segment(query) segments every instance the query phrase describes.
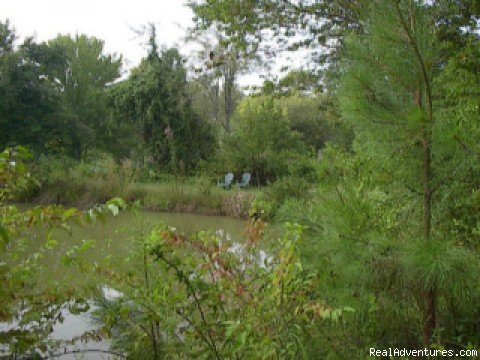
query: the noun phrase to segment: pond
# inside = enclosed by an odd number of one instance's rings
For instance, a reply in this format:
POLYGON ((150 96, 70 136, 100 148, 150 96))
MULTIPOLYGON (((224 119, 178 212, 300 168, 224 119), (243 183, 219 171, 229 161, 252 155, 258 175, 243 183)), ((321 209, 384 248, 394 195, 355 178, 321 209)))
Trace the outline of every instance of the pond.
MULTIPOLYGON (((140 231, 147 231, 157 224, 164 223, 174 227, 187 234, 203 230, 222 231, 236 243, 243 242, 245 227, 245 221, 224 217, 177 213, 142 212, 137 213, 124 212, 115 217, 109 217, 104 224, 100 222, 86 227, 73 227, 71 234, 61 230, 54 231, 53 238, 59 243, 54 249, 46 253, 42 260, 43 266, 41 273, 37 274, 39 283, 53 280, 65 286, 78 287, 91 283, 92 279, 85 276, 75 266, 67 267, 62 263, 61 259, 67 250, 76 245, 81 244, 83 240, 94 240, 95 247, 87 251, 84 255, 90 262, 101 261, 107 257, 119 262, 127 256, 132 246, 140 231)), ((61 312, 64 318, 63 322, 55 325, 49 337, 53 340, 62 340, 69 341, 74 338, 80 336, 85 332, 95 329, 88 312, 82 314, 74 315, 65 309, 61 312)), ((89 341, 85 343, 78 341, 74 344, 66 346, 67 350, 81 349, 86 350, 108 350, 109 346, 108 341, 89 341)), ((62 355, 58 359, 74 359, 78 358, 95 359, 113 359, 112 355, 96 352, 81 355, 71 354, 62 355)), ((35 251, 40 240, 44 241, 43 234, 38 233, 32 235, 26 246, 28 251, 35 251)), ((114 297, 118 295, 114 289, 107 288, 101 284, 96 285, 101 287, 105 297, 114 297)), ((8 323, 0 323, 0 332, 10 329, 16 324, 8 323)), ((3 351, 0 347, 0 356, 3 351)))

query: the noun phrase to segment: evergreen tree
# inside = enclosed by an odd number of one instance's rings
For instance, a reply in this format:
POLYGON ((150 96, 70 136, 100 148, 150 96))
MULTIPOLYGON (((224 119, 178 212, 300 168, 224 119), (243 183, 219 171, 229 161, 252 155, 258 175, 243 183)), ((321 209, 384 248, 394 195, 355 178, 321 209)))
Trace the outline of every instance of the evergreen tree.
POLYGON ((438 117, 438 110, 434 101, 434 80, 439 53, 434 43, 434 23, 426 5, 414 0, 385 0, 371 3, 368 19, 364 23, 365 35, 351 37, 347 44, 348 60, 342 89, 340 93, 343 115, 354 127, 356 136, 354 148, 358 155, 368 161, 377 170, 376 183, 369 174, 371 185, 379 187, 388 194, 397 193, 399 187, 405 189, 406 197, 394 199, 390 205, 404 211, 397 211, 397 233, 388 235, 391 241, 401 241, 406 245, 399 253, 406 282, 423 309, 423 342, 429 345, 436 329, 440 297, 450 293, 455 289, 461 292, 469 287, 468 272, 470 257, 467 250, 452 241, 442 225, 442 221, 452 221, 439 216, 443 186, 449 175, 444 166, 446 153, 441 149, 449 135, 438 117))

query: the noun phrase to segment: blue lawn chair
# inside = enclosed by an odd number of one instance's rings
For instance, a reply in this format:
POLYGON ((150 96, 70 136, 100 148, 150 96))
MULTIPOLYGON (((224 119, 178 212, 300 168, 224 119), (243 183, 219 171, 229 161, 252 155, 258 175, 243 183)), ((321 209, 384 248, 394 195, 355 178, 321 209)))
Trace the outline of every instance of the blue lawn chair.
POLYGON ((251 179, 251 174, 247 172, 242 175, 242 179, 241 181, 236 183, 236 184, 239 188, 243 188, 248 187, 251 179))
POLYGON ((217 185, 225 189, 230 188, 233 181, 234 177, 233 173, 229 173, 231 172, 227 173, 225 177, 224 182, 218 182, 217 185))

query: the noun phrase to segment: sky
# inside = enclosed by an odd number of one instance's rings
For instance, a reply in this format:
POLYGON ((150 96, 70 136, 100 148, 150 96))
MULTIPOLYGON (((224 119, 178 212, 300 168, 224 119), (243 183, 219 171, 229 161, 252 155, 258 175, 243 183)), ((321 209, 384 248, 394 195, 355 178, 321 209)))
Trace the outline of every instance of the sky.
POLYGON ((95 36, 105 41, 105 50, 110 53, 123 54, 127 68, 135 66, 146 53, 145 38, 139 38, 132 29, 139 29, 151 22, 156 24, 159 43, 170 46, 180 43, 185 34, 185 30, 192 25, 192 11, 184 5, 185 0, 139 0, 129 1, 119 0, 115 1, 109 0, 17 0, 0 0, 0 21, 8 18, 20 37, 34 35, 38 41, 48 40, 59 34, 68 34, 83 33, 91 36, 95 36))
MULTIPOLYGON (((43 41, 51 39, 60 34, 85 34, 99 38, 105 41, 105 49, 107 53, 123 54, 125 67, 125 76, 128 70, 136 66, 146 54, 146 37, 140 37, 132 29, 140 29, 149 23, 154 23, 157 27, 157 35, 159 44, 169 46, 179 45, 181 53, 185 56, 193 49, 184 46, 182 40, 186 34, 186 29, 193 25, 193 12, 185 6, 186 0, 66 0, 0 0, 0 21, 10 20, 20 39, 34 35, 37 41, 43 41)), ((258 68, 255 73, 241 75, 239 82, 240 86, 255 85, 260 85, 263 81, 259 76, 258 68)), ((287 61, 279 59, 277 69, 285 65, 287 61)), ((294 59, 293 63, 298 63, 298 59, 294 59)))

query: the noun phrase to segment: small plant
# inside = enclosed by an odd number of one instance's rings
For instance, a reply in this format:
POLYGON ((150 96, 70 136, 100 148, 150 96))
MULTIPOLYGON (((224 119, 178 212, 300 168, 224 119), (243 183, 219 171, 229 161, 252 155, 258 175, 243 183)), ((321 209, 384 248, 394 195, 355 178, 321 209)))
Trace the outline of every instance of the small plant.
POLYGON ((164 225, 143 234, 137 243, 137 249, 128 261, 138 265, 128 267, 128 272, 111 277, 111 286, 121 291, 122 296, 109 304, 104 304, 98 318, 114 338, 114 343, 133 358, 147 356, 154 359, 173 355, 188 358, 203 356, 214 359, 247 358, 279 358, 288 359, 309 358, 309 349, 305 347, 306 341, 324 323, 338 320, 342 315, 342 310, 331 308, 318 298, 313 289, 315 275, 304 271, 297 253, 297 245, 302 239, 303 227, 295 224, 286 224, 284 233, 270 253, 261 249, 265 224, 259 220, 249 222, 247 229, 247 241, 243 244, 233 243, 227 238, 218 233, 200 232, 189 238, 175 229, 164 225))
POLYGON ((274 212, 274 205, 272 202, 262 198, 263 197, 259 197, 254 200, 249 210, 249 215, 251 218, 264 220, 268 220, 273 216, 274 212))
POLYGON ((267 191, 267 195, 271 201, 275 202, 277 206, 282 204, 286 199, 291 198, 295 198, 299 199, 308 197, 309 186, 306 180, 300 177, 287 176, 281 178, 274 183, 269 187, 267 191))
POLYGON ((291 199, 295 199, 299 200, 306 199, 309 191, 309 184, 304 179, 291 176, 287 176, 280 179, 274 183, 263 193, 254 200, 249 210, 249 216, 255 218, 266 220, 273 218, 278 210, 282 207, 286 200, 291 199))
POLYGON ((247 218, 249 215, 249 209, 251 206, 254 196, 251 194, 244 192, 237 192, 232 195, 224 197, 223 205, 226 215, 238 218, 247 218))

